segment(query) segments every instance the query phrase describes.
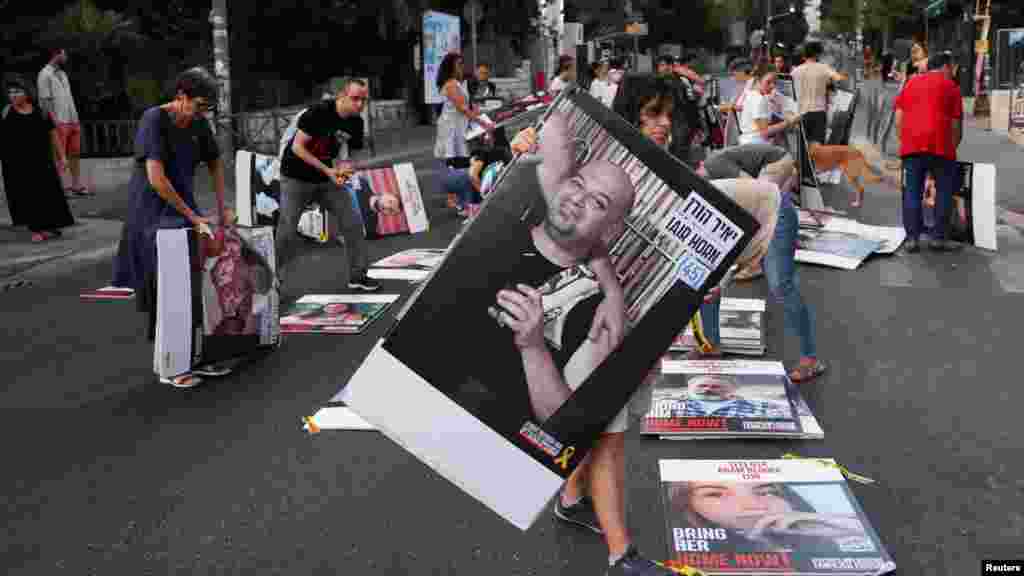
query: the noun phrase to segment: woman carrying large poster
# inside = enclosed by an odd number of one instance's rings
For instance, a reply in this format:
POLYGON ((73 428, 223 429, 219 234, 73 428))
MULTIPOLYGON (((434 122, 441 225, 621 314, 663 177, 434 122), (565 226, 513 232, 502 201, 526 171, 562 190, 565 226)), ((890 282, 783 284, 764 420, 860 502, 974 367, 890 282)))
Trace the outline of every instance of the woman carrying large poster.
POLYGON ((555 102, 539 133, 539 156, 518 156, 501 175, 478 216, 454 243, 437 270, 401 314, 397 325, 373 352, 340 395, 350 407, 437 470, 521 528, 527 528, 565 477, 569 476, 602 432, 625 422, 624 406, 711 286, 715 286, 755 233, 757 224, 750 215, 589 95, 569 90, 555 102), (605 300, 593 264, 605 255, 614 267, 629 328, 620 345, 605 332, 592 333, 594 318, 605 300), (452 362, 450 337, 459 337, 460 358, 452 362))

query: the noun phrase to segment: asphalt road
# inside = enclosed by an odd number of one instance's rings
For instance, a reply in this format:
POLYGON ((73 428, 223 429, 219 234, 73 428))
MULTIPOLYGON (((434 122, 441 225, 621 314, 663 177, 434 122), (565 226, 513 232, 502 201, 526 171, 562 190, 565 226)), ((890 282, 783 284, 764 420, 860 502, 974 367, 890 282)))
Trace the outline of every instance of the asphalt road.
MULTIPOLYGON (((0 388, 0 434, 5 473, 0 474, 7 522, 0 564, 7 575, 70 574, 603 574, 607 553, 599 537, 555 524, 548 516, 523 534, 376 432, 303 432, 301 422, 340 389, 387 326, 383 320, 362 336, 291 336, 275 354, 254 360, 225 379, 183 392, 155 383, 150 344, 144 340, 143 319, 131 302, 81 303, 78 292, 108 284, 111 264, 102 260, 1 294, 3 384, 0 388)), ((658 458, 773 458, 786 452, 833 457, 853 471, 878 480, 875 486, 852 485, 855 493, 904 574, 978 574, 980 558, 1024 558, 1024 467, 1020 459, 1019 408, 1024 402, 1016 355, 1023 337, 1020 264, 1024 246, 1019 234, 1004 228, 997 256, 972 249, 951 256, 924 253, 872 259, 855 272, 802 266, 802 292, 818 313, 819 348, 831 372, 803 389, 827 432, 825 441, 660 442, 629 434, 627 462, 629 522, 636 543, 652 558, 668 556, 657 477, 658 458)), ((416 162, 433 226, 429 233, 371 243, 372 259, 410 247, 444 247, 457 227, 446 209, 430 159, 416 162)), ((340 291, 345 285, 340 246, 308 251, 290 279, 308 293, 340 291)), ((876 224, 898 224, 897 194, 871 188, 862 220, 876 224)), ((769 358, 796 360, 796 341, 782 335, 781 306, 769 305, 769 358)), ((729 295, 764 297, 768 291, 762 280, 729 295)), ((384 290, 410 294, 410 285, 388 281, 384 290)), ((459 359, 458 339, 451 344, 452 361, 459 359)))

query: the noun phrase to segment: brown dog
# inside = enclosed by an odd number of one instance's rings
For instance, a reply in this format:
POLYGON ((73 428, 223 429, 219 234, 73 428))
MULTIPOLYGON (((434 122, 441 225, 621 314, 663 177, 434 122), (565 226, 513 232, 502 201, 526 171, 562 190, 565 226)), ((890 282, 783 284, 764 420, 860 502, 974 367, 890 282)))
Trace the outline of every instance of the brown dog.
POLYGON ((883 178, 872 171, 863 152, 851 146, 841 145, 823 145, 813 141, 809 146, 809 151, 815 167, 821 173, 839 168, 855 189, 857 194, 851 201, 851 206, 858 207, 863 200, 864 192, 864 184, 876 184, 882 182, 883 178), (863 179, 863 185, 858 179, 863 179))

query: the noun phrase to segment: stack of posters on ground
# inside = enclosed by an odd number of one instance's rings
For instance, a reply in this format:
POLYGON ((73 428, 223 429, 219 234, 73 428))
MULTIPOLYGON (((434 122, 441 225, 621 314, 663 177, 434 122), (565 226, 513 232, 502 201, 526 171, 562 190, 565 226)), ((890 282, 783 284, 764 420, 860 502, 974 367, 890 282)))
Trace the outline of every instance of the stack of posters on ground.
MULTIPOLYGON (((357 170, 344 187, 368 239, 375 239, 385 236, 420 233, 429 229, 429 222, 413 163, 400 163, 392 165, 375 167, 355 165, 357 170), (396 198, 399 208, 395 213, 374 209, 370 198, 385 196, 396 198)), ((276 226, 281 202, 280 182, 274 174, 276 157, 239 150, 236 154, 236 211, 239 224, 247 226, 276 226)), ((326 241, 326 231, 334 215, 315 204, 306 207, 300 219, 300 233, 310 238, 326 241)))
POLYGON ((368 272, 369 277, 381 280, 403 280, 411 282, 420 282, 426 279, 446 255, 447 249, 418 248, 406 250, 384 258, 373 263, 368 272))
POLYGON ((758 224, 749 214, 590 95, 571 88, 562 92, 539 128, 539 154, 515 157, 476 216, 454 241, 446 257, 398 315, 398 322, 373 350, 337 398, 432 468, 520 529, 527 530, 608 426, 619 418, 636 389, 698 307, 708 289, 716 285, 752 238, 758 224), (622 287, 629 331, 617 348, 605 338, 587 339, 602 294, 591 270, 570 254, 591 254, 604 242, 622 287))
POLYGON ((801 229, 799 233, 798 246, 795 256, 796 261, 803 263, 814 264, 849 270, 853 270, 859 267, 864 260, 882 246, 882 242, 862 237, 858 235, 845 232, 816 229, 801 229))
MULTIPOLYGON (((720 347, 724 353, 760 356, 766 353, 764 315, 766 309, 764 300, 759 299, 722 298, 720 310, 720 347)), ((673 342, 669 352, 687 352, 695 349, 698 345, 692 327, 689 323, 686 328, 673 342)))
POLYGON ((781 459, 777 460, 660 460, 659 468, 671 561, 667 565, 676 567, 689 566, 709 575, 813 575, 874 576, 891 573, 897 567, 833 460, 781 459))
POLYGON ((795 254, 796 261, 806 263, 851 270, 858 268, 864 260, 874 253, 883 254, 893 254, 905 240, 906 234, 902 227, 873 226, 860 223, 852 219, 825 212, 801 209, 798 248, 795 254))
POLYGON ((213 239, 199 235, 192 229, 170 229, 157 231, 158 262, 154 369, 163 378, 170 378, 189 372, 194 368, 206 364, 245 356, 261 350, 276 347, 280 340, 278 298, 273 232, 270 227, 218 229, 213 239))
MULTIPOLYGON (((894 253, 902 244, 907 236, 905 230, 899 226, 877 226, 864 224, 852 219, 831 213, 801 209, 799 217, 801 231, 810 233, 819 232, 831 232, 853 236, 880 243, 873 253, 886 255, 894 253)), ((800 257, 798 253, 798 262, 800 257)))
POLYGON ((341 295, 309 295, 301 297, 285 312, 280 321, 281 332, 287 334, 358 334, 363 332, 377 319, 398 299, 399 295, 393 294, 343 294, 341 295))
POLYGON ((96 301, 130 300, 135 298, 135 291, 131 288, 126 288, 111 286, 82 292, 80 295, 81 300, 96 301))
POLYGON ((780 438, 823 439, 825 434, 796 387, 789 379, 781 362, 737 360, 723 361, 690 361, 665 359, 652 383, 650 408, 644 419, 641 434, 656 435, 664 439, 780 438))

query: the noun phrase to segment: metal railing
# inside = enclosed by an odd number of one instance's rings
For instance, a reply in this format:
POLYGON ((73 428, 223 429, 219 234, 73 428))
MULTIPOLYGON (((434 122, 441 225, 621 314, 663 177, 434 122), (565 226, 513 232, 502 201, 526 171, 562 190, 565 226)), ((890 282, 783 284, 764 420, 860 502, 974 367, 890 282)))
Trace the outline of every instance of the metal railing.
POLYGON ((89 158, 108 158, 132 156, 138 120, 104 120, 102 121, 83 121, 81 127, 81 156, 89 158))
MULTIPOLYGON (((235 149, 243 149, 265 154, 276 154, 281 137, 295 114, 316 102, 312 101, 302 105, 266 110, 241 112, 230 115, 230 129, 235 149)), ((137 120, 88 120, 82 122, 82 156, 96 158, 131 157, 138 124, 137 120)), ((374 133, 382 127, 390 125, 389 130, 409 125, 413 120, 409 108, 383 107, 373 107, 366 128, 366 144, 371 154, 376 154, 374 133)), ((215 121, 215 130, 220 130, 222 125, 215 121)))

